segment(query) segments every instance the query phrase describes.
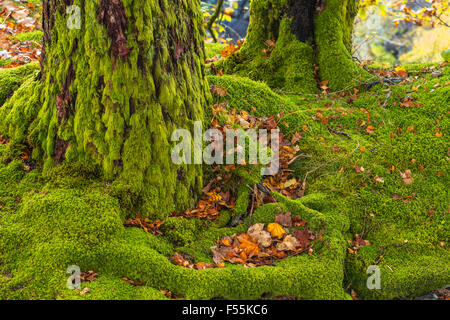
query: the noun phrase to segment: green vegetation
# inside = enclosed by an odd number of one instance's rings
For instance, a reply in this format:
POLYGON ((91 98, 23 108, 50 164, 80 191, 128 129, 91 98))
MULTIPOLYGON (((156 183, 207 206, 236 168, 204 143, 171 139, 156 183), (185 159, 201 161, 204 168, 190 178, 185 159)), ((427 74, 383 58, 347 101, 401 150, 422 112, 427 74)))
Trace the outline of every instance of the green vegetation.
MULTIPOLYGON (((359 94, 354 101, 332 95, 320 97, 278 95, 264 84, 233 76, 209 77, 209 83, 225 87, 228 95, 214 102, 228 101, 230 107, 249 111, 252 106, 255 114, 266 115, 285 111, 284 124, 279 124, 287 136, 303 131, 300 153, 308 154, 293 164, 296 176, 303 179, 309 171, 306 196, 295 202, 278 195, 279 205, 270 204, 258 208, 253 216, 253 222, 271 223, 278 212, 289 211, 308 221, 312 229, 322 232, 323 238, 314 245, 314 253, 285 259, 272 267, 247 268, 229 264, 223 269, 192 270, 176 266, 168 260, 174 251, 190 256, 193 262, 213 263, 209 249, 218 238, 246 231, 245 223, 235 228, 224 227, 230 218, 229 212, 223 212, 219 221, 212 224, 197 219, 167 218, 162 228, 163 236, 154 236, 139 229, 122 227, 122 222, 136 213, 132 211, 132 199, 125 199, 126 190, 116 183, 109 185, 93 166, 90 170, 78 164, 59 166, 43 173, 41 169, 27 170, 20 160, 10 160, 18 155, 14 145, 0 145, 1 162, 0 167, 0 298, 141 299, 165 299, 159 289, 166 289, 190 299, 274 297, 284 295, 305 299, 349 299, 343 288, 350 286, 362 298, 376 299, 414 296, 447 284, 450 279, 448 244, 450 240, 447 205, 448 193, 448 159, 445 135, 449 128, 446 108, 449 104, 449 86, 442 85, 450 79, 448 68, 438 68, 444 75, 438 79, 426 73, 413 82, 389 87, 392 93, 388 95, 384 86, 379 85, 359 94), (66 288, 66 268, 76 264, 83 270, 94 270, 101 275, 95 282, 82 284, 91 290, 83 296, 66 288), (368 290, 366 268, 373 263, 381 267, 382 290, 368 290), (355 254, 348 252, 355 233, 370 241, 370 245, 361 247, 355 254), (399 104, 406 95, 421 104, 415 107, 403 107, 399 104), (411 169, 413 182, 406 185, 399 173, 411 169), (143 287, 135 287, 123 281, 122 277, 145 283, 143 287), (327 127, 350 134, 352 139, 331 133, 327 127), (313 118, 319 112, 329 120, 327 125, 313 118), (354 164, 365 171, 356 172, 354 164)), ((422 70, 423 66, 408 66, 407 71, 422 70)), ((13 108, 14 97, 1 108, 13 108)), ((26 83, 17 93, 28 88, 26 83)), ((19 133, 10 137, 26 137, 19 133)))

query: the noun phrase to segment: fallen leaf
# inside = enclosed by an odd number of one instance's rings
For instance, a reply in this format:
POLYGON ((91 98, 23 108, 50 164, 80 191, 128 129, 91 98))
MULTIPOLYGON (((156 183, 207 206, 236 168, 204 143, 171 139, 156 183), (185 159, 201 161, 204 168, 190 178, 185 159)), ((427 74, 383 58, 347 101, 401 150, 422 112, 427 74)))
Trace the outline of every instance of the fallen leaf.
POLYGON ((403 172, 400 172, 400 176, 402 177, 403 181, 405 184, 409 184, 413 183, 414 180, 412 176, 411 177, 411 172, 410 170, 406 170, 403 174, 403 172))
POLYGON ((312 238, 312 234, 309 230, 305 229, 301 230, 296 230, 294 234, 294 236, 299 242, 301 247, 304 249, 308 248, 310 246, 312 238))
POLYGON ((268 225, 267 229, 271 234, 272 237, 277 237, 275 238, 281 239, 286 232, 280 224, 276 223, 272 223, 268 225))
POLYGON ((291 251, 296 249, 301 246, 300 242, 294 237, 290 235, 287 235, 284 239, 282 243, 280 243, 277 245, 277 249, 281 251, 291 251))
POLYGON ((292 227, 292 223, 291 212, 286 212, 281 214, 280 214, 276 216, 275 221, 277 223, 278 223, 283 226, 288 227, 292 227))

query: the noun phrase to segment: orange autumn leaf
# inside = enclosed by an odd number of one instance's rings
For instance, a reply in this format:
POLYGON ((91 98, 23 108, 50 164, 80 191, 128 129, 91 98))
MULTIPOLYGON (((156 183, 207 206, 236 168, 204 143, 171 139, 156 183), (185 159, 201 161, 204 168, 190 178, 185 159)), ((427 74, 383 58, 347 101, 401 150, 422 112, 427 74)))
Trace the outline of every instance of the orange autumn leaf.
POLYGON ((258 254, 260 250, 258 244, 245 239, 242 237, 238 237, 239 242, 240 240, 239 248, 244 250, 246 254, 250 255, 251 254, 258 254))

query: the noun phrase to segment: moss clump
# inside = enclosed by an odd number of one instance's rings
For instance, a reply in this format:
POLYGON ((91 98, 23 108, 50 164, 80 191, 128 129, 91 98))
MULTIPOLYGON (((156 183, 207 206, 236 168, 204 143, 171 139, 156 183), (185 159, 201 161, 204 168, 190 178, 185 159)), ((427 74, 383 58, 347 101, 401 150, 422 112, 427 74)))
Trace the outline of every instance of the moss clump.
POLYGON ((227 92, 226 96, 216 101, 217 102, 227 101, 231 108, 235 108, 239 111, 244 110, 250 112, 253 108, 258 115, 269 115, 276 114, 282 110, 291 110, 296 106, 292 101, 285 97, 274 93, 265 83, 253 81, 247 78, 229 75, 225 75, 223 76, 208 76, 208 80, 211 85, 216 85, 224 88, 227 92))
POLYGON ((44 35, 42 31, 38 30, 35 30, 35 31, 20 33, 14 35, 14 38, 17 40, 22 42, 27 41, 34 41, 41 42, 43 35, 44 35))
POLYGON ((17 90, 25 81, 31 77, 36 74, 39 69, 39 63, 31 63, 17 68, 7 69, 0 69, 0 106, 2 106, 8 98, 12 96, 15 90, 17 90))
POLYGON ((179 246, 183 246, 192 244, 198 237, 198 233, 204 231, 205 225, 204 221, 197 219, 189 219, 179 218, 173 217, 175 218, 168 218, 164 220, 164 224, 161 229, 165 236, 173 243, 179 246))

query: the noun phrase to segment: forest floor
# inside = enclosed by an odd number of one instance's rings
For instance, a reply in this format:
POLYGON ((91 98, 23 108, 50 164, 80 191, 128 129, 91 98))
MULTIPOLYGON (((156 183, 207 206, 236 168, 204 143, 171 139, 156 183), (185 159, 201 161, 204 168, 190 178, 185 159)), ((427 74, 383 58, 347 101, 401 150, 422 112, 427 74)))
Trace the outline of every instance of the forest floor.
MULTIPOLYGON (((377 299, 409 299, 432 291, 436 298, 449 299, 450 268, 449 187, 449 139, 450 72, 447 63, 397 67, 369 66, 376 82, 349 88, 339 93, 329 93, 324 83, 322 95, 303 95, 271 89, 263 83, 228 75, 208 75, 213 99, 204 121, 211 127, 280 128, 283 134, 282 171, 274 177, 259 177, 252 166, 204 166, 205 188, 197 207, 161 220, 151 221, 135 213, 119 188, 98 176, 98 171, 75 164, 67 164, 43 172, 26 145, 12 145, 8 136, 0 136, 0 299, 377 299), (72 290, 66 285, 75 269, 69 266, 78 266, 82 272, 80 289, 72 290), (380 288, 371 287, 366 280, 379 271, 380 288)), ((39 70, 38 63, 32 63, 16 68, 0 70, 0 121, 4 121, 10 102, 23 96, 39 70)), ((220 58, 223 47, 208 44, 206 57, 211 61, 220 58)))

